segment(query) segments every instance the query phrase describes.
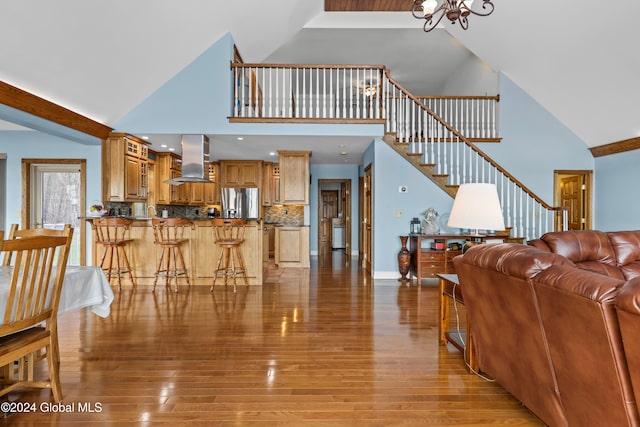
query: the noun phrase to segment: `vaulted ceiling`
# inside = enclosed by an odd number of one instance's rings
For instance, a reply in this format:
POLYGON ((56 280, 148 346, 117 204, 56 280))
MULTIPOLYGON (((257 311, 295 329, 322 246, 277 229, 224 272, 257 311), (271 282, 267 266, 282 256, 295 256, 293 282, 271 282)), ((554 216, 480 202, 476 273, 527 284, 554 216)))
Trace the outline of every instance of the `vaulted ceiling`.
MULTIPOLYGON (((412 0, 282 0, 233 2, 156 0, 89 2, 82 0, 11 0, 3 3, 0 22, 0 80, 35 94, 108 125, 114 124, 226 33, 231 32, 246 62, 261 62, 289 51, 292 56, 298 51, 292 44, 310 37, 325 39, 327 44, 314 50, 313 63, 330 62, 331 54, 344 53, 345 36, 357 51, 358 43, 363 51, 374 39, 378 63, 387 64, 403 54, 408 62, 419 56, 431 62, 446 62, 443 51, 451 50, 449 41, 435 42, 436 37, 452 40, 496 70, 504 73, 591 147, 640 136, 637 101, 640 90, 640 56, 635 54, 637 37, 634 18, 640 14, 640 2, 627 0, 615 3, 619 13, 605 15, 606 7, 577 0, 539 0, 533 1, 493 0, 497 10, 488 18, 471 17, 468 32, 446 23, 434 33, 426 34, 421 31, 421 24, 408 13, 412 0), (330 32, 344 37, 327 37, 330 32)), ((414 66, 413 75, 402 76, 408 80, 424 78, 423 70, 414 66)), ((291 62, 310 62, 305 59, 290 58, 291 62)))

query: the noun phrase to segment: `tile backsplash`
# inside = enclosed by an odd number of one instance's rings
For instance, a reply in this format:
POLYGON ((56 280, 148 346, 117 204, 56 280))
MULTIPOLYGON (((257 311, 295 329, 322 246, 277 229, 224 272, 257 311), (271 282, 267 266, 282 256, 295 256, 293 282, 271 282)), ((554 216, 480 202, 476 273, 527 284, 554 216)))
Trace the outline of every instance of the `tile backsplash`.
POLYGON ((268 223, 275 223, 283 225, 300 226, 304 224, 304 205, 287 205, 285 206, 275 206, 265 207, 265 216, 264 221, 268 223))
MULTIPOLYGON (((275 223, 283 225, 296 226, 300 226, 304 224, 304 205, 288 205, 286 206, 271 206, 264 207, 264 221, 268 223, 275 223)), ((182 217, 192 219, 207 219, 207 212, 206 207, 198 206, 166 205, 156 205, 158 217, 163 209, 167 209, 169 217, 182 217)), ((134 206, 130 203, 106 202, 106 208, 111 209, 114 215, 134 215, 134 206)))

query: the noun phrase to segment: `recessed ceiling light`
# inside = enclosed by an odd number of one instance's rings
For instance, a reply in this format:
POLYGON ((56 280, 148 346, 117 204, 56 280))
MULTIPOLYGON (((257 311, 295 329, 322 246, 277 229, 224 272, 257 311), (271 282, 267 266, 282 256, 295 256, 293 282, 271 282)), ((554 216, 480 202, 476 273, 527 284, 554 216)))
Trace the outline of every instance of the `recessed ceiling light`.
POLYGON ((343 156, 348 154, 348 152, 344 151, 340 152, 340 155, 344 155, 343 156))
POLYGON ((173 148, 169 148, 169 151, 175 151, 175 149, 173 148))
POLYGON ((270 156, 274 156, 277 154, 274 152, 270 152, 269 154, 270 156))
POLYGON ((242 137, 237 137, 237 140, 241 141, 245 139, 242 137))
POLYGON ((148 140, 150 138, 147 136, 142 136, 141 138, 145 140, 148 140))
POLYGON ((162 149, 163 148, 167 148, 167 145, 165 144, 161 144, 162 149))

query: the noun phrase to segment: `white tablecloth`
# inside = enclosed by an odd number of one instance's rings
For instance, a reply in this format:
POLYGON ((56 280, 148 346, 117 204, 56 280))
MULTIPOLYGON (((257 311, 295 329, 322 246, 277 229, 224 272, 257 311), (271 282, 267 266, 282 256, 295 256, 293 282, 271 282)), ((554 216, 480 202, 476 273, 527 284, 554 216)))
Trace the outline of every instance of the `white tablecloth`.
MULTIPOLYGON (((110 313, 110 306, 114 298, 111 287, 103 271, 98 266, 67 266, 63 283, 58 312, 59 314, 68 311, 86 307, 90 307, 91 311, 101 317, 107 317, 110 313)), ((4 314, 10 278, 10 267, 0 267, 0 320, 4 314)))

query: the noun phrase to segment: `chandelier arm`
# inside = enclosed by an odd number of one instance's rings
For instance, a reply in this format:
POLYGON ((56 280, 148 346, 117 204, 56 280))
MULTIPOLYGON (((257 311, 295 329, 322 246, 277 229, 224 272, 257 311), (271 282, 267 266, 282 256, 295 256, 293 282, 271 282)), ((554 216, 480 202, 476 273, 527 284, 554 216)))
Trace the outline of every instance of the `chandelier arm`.
POLYGON ((462 14, 458 19, 458 21, 463 30, 467 30, 468 28, 468 20, 466 16, 462 16, 462 14))
POLYGON ((441 9, 443 8, 438 8, 429 18, 425 17, 425 23, 423 27, 424 32, 429 32, 436 28, 444 17, 445 15, 444 10, 441 9), (439 11, 440 12, 441 12, 439 17, 435 23, 433 23, 433 15, 439 11))
POLYGON ((484 0, 482 5, 482 9, 487 9, 488 5, 490 9, 488 12, 479 12, 472 10, 465 5, 467 4, 464 4, 464 8, 469 12, 477 16, 487 16, 493 13, 495 7, 491 0, 484 0))

